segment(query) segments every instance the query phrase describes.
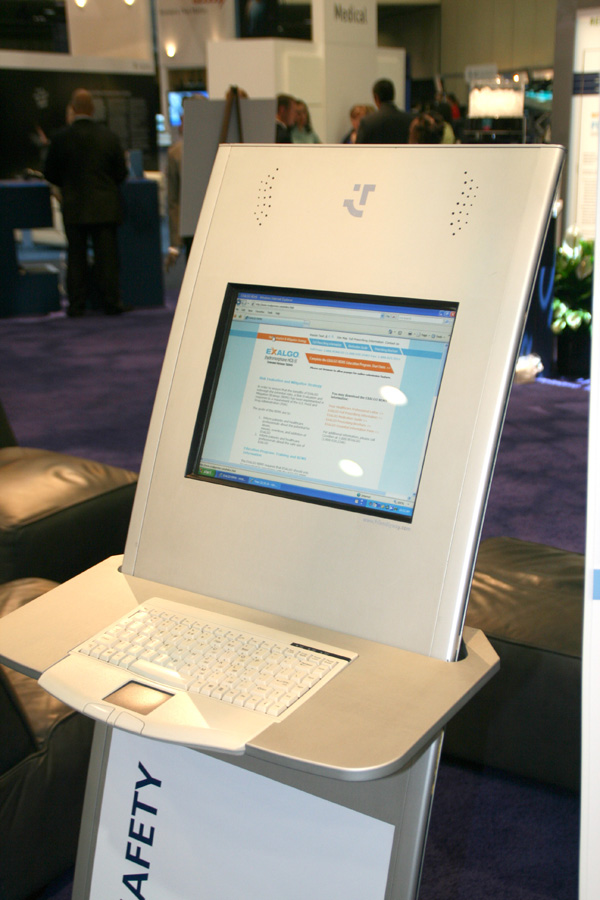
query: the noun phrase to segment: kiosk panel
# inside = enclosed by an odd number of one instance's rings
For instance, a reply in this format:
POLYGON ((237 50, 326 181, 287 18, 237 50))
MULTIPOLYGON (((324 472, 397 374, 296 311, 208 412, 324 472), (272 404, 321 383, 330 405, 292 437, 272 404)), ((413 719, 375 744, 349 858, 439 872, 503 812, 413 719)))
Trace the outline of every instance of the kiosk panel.
POLYGON ((279 616, 447 660, 456 658, 482 517, 511 379, 563 156, 559 147, 291 147, 245 145, 220 148, 188 263, 151 422, 124 559, 125 573, 279 616), (400 334, 405 321, 420 335, 400 334))

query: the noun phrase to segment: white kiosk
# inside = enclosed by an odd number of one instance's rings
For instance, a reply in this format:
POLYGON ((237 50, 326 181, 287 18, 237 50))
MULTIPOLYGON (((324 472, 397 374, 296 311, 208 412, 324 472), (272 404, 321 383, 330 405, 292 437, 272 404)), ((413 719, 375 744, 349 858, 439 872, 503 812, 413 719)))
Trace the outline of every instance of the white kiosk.
POLYGON ((562 163, 562 149, 553 147, 223 146, 218 153, 189 260, 156 397, 124 559, 110 559, 2 620, 0 657, 98 721, 78 860, 74 898, 297 900, 311 891, 358 900, 415 898, 444 723, 494 671, 498 660, 482 634, 462 627, 480 527, 528 301, 562 163), (307 680, 272 662, 272 639, 286 655, 299 655, 307 680), (246 631, 259 682, 230 653, 246 631), (217 676, 187 650, 206 641, 217 651, 217 676), (142 653, 132 647, 153 629, 142 653))

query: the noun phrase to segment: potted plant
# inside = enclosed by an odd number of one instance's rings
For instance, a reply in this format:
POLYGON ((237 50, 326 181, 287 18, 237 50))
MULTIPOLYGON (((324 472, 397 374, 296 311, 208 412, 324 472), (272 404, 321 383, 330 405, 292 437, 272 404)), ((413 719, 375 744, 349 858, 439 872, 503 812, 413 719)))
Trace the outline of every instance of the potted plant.
POLYGON ((590 366, 590 358, 594 251, 594 240, 583 240, 579 229, 572 227, 567 230, 564 239, 556 254, 553 307, 552 330, 557 337, 557 352, 556 357, 558 374, 573 378, 589 378, 590 366))

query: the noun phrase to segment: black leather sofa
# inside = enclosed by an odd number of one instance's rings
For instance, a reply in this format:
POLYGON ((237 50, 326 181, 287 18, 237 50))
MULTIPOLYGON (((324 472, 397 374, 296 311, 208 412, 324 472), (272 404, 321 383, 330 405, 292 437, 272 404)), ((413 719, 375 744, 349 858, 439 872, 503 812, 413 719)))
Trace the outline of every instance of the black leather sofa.
POLYGON ((574 791, 580 788, 581 726, 581 669, 584 585, 584 559, 582 555, 534 543, 502 537, 485 540, 480 546, 465 622, 484 631, 500 658, 500 671, 458 714, 447 726, 443 749, 447 755, 474 763, 496 767, 508 772, 574 791))
POLYGON ((137 477, 135 473, 97 462, 50 451, 20 447, 0 402, 0 584, 18 578, 34 576, 63 582, 116 552, 123 552, 137 477))
MULTIPOLYGON (((62 454, 19 447, 0 403, 0 629, 3 616, 106 557, 123 551, 137 477, 133 472, 62 454)), ((0 665, 0 900, 28 900, 74 863, 92 733, 92 723, 50 696, 34 680, 0 665)))

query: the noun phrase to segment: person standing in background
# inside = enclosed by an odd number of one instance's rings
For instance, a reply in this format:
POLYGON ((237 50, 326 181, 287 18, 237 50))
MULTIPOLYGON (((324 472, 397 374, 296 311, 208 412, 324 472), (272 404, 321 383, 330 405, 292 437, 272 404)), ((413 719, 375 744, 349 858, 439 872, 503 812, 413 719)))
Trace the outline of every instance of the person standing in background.
POLYGON ((167 155, 167 172, 166 176, 169 236, 169 245, 166 262, 167 271, 178 260, 183 244, 180 233, 181 179, 183 157, 183 139, 180 125, 180 137, 169 147, 167 155))
POLYGON ((296 100, 290 95, 280 93, 277 97, 276 130, 275 143, 292 143, 290 131, 296 120, 296 100))
POLYGON ((394 102, 395 90, 393 83, 387 79, 381 79, 373 85, 372 91, 375 104, 377 108, 376 112, 362 118, 357 132, 356 143, 381 144, 401 144, 408 143, 410 126, 413 116, 409 113, 399 109, 394 102))
POLYGON ((370 113, 375 111, 373 107, 370 108, 363 104, 355 104, 350 110, 349 114, 351 123, 351 129, 342 139, 341 143, 350 143, 352 144, 356 142, 358 128, 363 117, 370 113))
POLYGON ((425 111, 416 115, 411 122, 409 134, 409 143, 430 144, 438 144, 444 142, 445 121, 438 112, 432 111, 425 111))
POLYGON ((89 278, 88 271, 88 240, 91 240, 94 254, 94 271, 105 314, 115 315, 126 311, 120 299, 117 228, 122 220, 122 212, 119 185, 127 178, 128 171, 125 155, 118 138, 107 126, 93 120, 94 105, 92 95, 88 90, 80 88, 73 93, 67 111, 67 126, 56 134, 49 147, 44 168, 44 178, 60 189, 62 211, 68 247, 67 262, 67 289, 69 304, 66 314, 72 317, 84 315, 89 278))
POLYGON ((183 140, 184 117, 182 113, 179 129, 179 137, 170 147, 167 154, 167 170, 166 175, 169 236, 169 246, 165 264, 167 271, 176 263, 183 249, 186 261, 193 241, 191 236, 182 237, 180 231, 181 204, 182 174, 184 145, 183 140))
POLYGON ((322 142, 313 129, 309 111, 307 105, 303 100, 296 99, 296 120, 290 132, 292 143, 310 143, 317 144, 322 142))

